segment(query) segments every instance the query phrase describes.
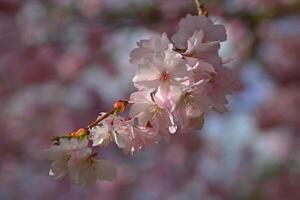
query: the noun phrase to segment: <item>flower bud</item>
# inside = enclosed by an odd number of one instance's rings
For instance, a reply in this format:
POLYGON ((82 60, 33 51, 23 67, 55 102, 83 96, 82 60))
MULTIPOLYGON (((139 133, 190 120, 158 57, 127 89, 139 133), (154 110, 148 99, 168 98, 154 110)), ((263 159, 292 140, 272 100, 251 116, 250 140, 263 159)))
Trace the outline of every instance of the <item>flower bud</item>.
POLYGON ((77 138, 81 138, 87 136, 89 133, 88 129, 84 128, 81 128, 79 129, 75 132, 71 132, 69 135, 72 137, 77 138))
POLYGON ((125 109, 128 103, 127 101, 119 100, 117 101, 116 101, 114 105, 114 109, 118 111, 119 112, 123 112, 125 109))

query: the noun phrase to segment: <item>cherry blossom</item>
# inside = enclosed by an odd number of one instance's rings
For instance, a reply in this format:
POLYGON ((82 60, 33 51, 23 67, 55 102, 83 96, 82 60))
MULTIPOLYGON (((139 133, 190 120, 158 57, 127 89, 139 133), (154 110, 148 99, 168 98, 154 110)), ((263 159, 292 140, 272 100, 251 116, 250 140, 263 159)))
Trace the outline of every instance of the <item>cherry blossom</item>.
POLYGON ((143 64, 139 65, 139 67, 133 79, 134 84, 139 90, 144 89, 152 89, 154 88, 159 90, 162 95, 169 95, 167 94, 172 88, 176 87, 180 89, 190 84, 190 80, 192 73, 188 70, 186 65, 180 54, 175 52, 171 50, 168 50, 164 52, 162 57, 154 57, 143 64))
POLYGON ((74 151, 69 161, 68 161, 70 177, 77 185, 80 185, 88 187, 94 185, 97 179, 102 180, 112 181, 117 175, 117 171, 116 170, 112 163, 106 160, 97 160, 93 157, 91 153, 91 149, 86 149, 82 150, 78 150, 74 151))
POLYGON ((184 90, 174 110, 176 121, 179 121, 181 125, 181 132, 185 132, 191 129, 200 129, 203 125, 204 114, 208 111, 213 104, 212 100, 207 96, 207 90, 208 82, 206 81, 202 81, 184 90))
POLYGON ((180 49, 187 49, 188 45, 188 42, 191 37, 195 39, 192 39, 198 41, 211 42, 218 42, 216 41, 222 42, 226 40, 226 31, 224 26, 222 25, 214 24, 214 23, 210 18, 203 16, 193 16, 189 14, 179 22, 179 28, 178 33, 177 33, 172 36, 172 40, 176 46, 180 49))
POLYGON ((131 145, 131 149, 130 149, 132 153, 136 151, 143 150, 147 148, 156 143, 157 143, 159 137, 158 136, 158 130, 152 127, 130 126, 132 135, 131 141, 132 141, 131 145))
MULTIPOLYGON (((250 0, 198 1, 204 4, 214 24, 224 24, 228 38, 227 42, 205 41, 205 32, 201 29, 194 30, 186 41, 186 49, 179 49, 170 38, 176 33, 179 20, 187 11, 196 12, 192 1, 174 0, 50 0, 38 1, 2 0, 0 4, 1 19, 0 56, 0 83, 1 111, 0 118, 1 130, 0 199, 28 200, 57 199, 100 199, 110 200, 145 199, 270 199, 274 200, 291 199, 300 199, 300 136, 300 67, 300 0, 250 0), (168 132, 170 143, 163 142, 157 126, 140 126, 137 117, 128 117, 131 105, 126 106, 117 113, 111 112, 114 102, 120 98, 126 100, 134 90, 130 80, 138 66, 155 57, 163 57, 166 50, 172 50, 181 55, 187 66, 187 70, 192 72, 191 84, 186 87, 171 87, 178 90, 162 96, 158 89, 152 95, 156 102, 172 114, 178 130, 173 136, 168 132), (118 177, 111 182, 99 181, 90 189, 70 185, 70 169, 67 167, 67 174, 58 180, 53 176, 47 176, 52 161, 41 161, 35 151, 52 143, 59 147, 59 138, 48 139, 58 134, 63 139, 89 139, 88 146, 92 151, 92 158, 111 160, 118 168, 118 177), (119 148, 113 138, 93 147, 91 132, 106 122, 106 115, 121 118, 124 133, 129 139, 128 148, 119 148), (225 65, 239 74, 244 88, 231 100, 230 112, 221 115, 213 111, 225 112, 227 100, 223 98, 235 87, 232 77, 221 71, 225 65), (136 41, 140 40, 145 52, 149 52, 147 57, 141 50, 138 60, 129 64, 128 54, 136 41), (152 37, 156 37, 162 46, 146 47, 152 37), (90 120, 97 119, 98 112, 105 112, 94 125, 89 126, 90 120), (203 49, 208 43, 213 48, 203 49), (82 126, 86 131, 75 131, 82 126), (160 32, 166 32, 164 41, 160 32), (201 128, 205 120, 205 128, 201 128), (231 59, 230 63, 223 62, 231 59)), ((89 173, 91 167, 87 161, 83 167, 72 166, 72 175, 89 173)), ((84 150, 77 150, 76 158, 84 157, 84 150)))
POLYGON ((145 127, 147 126, 151 127, 155 127, 159 130, 159 134, 168 136, 168 133, 175 133, 177 129, 177 125, 175 124, 173 115, 171 113, 172 107, 174 107, 171 101, 165 102, 158 98, 154 95, 154 91, 148 90, 142 90, 144 91, 139 91, 132 94, 130 98, 130 101, 132 104, 129 115, 138 119, 138 124, 145 127))
POLYGON ((87 140, 81 141, 74 139, 68 140, 70 139, 60 139, 59 141, 59 145, 52 145, 49 149, 45 150, 44 150, 43 154, 47 159, 55 161, 51 164, 51 169, 49 173, 49 175, 56 177, 54 178, 59 178, 67 174, 68 170, 68 162, 72 155, 73 151, 87 148, 88 141, 87 140))
POLYGON ((60 139, 58 144, 53 145, 48 149, 43 151, 43 155, 47 158, 53 161, 49 174, 55 178, 60 178, 64 176, 68 173, 70 174, 70 177, 76 184, 84 186, 90 186, 96 183, 96 179, 105 180, 113 180, 116 176, 116 170, 114 166, 108 161, 102 160, 96 160, 93 155, 91 150, 88 146, 88 141, 89 140, 85 139, 81 141, 75 138, 69 139, 64 138, 60 139))
POLYGON ((115 142, 118 147, 120 148, 124 148, 128 147, 129 143, 129 140, 128 135, 125 130, 127 129, 126 125, 123 121, 125 120, 119 117, 110 116, 104 120, 98 125, 90 130, 90 138, 93 142, 93 146, 101 145, 104 146, 108 145, 111 141, 115 142))
POLYGON ((88 126, 55 140, 55 144, 46 152, 53 155, 50 160, 54 160, 51 168, 50 175, 59 178, 69 173, 72 180, 79 185, 89 186, 95 183, 96 179, 105 180, 113 180, 116 175, 116 170, 110 162, 102 160, 96 160, 93 151, 97 147, 104 148, 111 143, 115 143, 117 147, 121 149, 126 153, 133 153, 147 148, 159 142, 161 138, 169 140, 171 135, 176 133, 180 134, 202 128, 206 113, 211 110, 222 112, 226 110, 226 96, 232 93, 235 89, 235 83, 231 70, 223 66, 223 62, 218 53, 221 42, 226 40, 226 32, 223 25, 216 25, 209 17, 188 15, 179 22, 179 30, 172 38, 173 44, 165 33, 160 36, 154 36, 147 40, 142 40, 137 43, 138 48, 132 49, 130 63, 137 64, 138 68, 132 81, 137 90, 131 94, 129 100, 119 100, 115 103, 111 112, 100 114, 97 120, 88 126), (120 116, 129 104, 131 106, 127 117, 120 116))
POLYGON ((138 48, 133 49, 130 54, 130 62, 134 64, 144 64, 147 59, 151 59, 154 57, 163 57, 165 51, 167 50, 171 50, 173 49, 173 45, 168 38, 166 33, 164 33, 160 36, 156 35, 157 36, 153 36, 148 40, 142 40, 138 42, 137 41, 138 48))
POLYGON ((231 95, 233 92, 238 90, 240 86, 239 85, 235 76, 230 68, 223 66, 221 66, 216 69, 216 73, 210 81, 211 88, 209 91, 208 95, 213 102, 213 109, 218 112, 224 112, 227 110, 226 105, 229 102, 226 98, 227 95, 231 95))

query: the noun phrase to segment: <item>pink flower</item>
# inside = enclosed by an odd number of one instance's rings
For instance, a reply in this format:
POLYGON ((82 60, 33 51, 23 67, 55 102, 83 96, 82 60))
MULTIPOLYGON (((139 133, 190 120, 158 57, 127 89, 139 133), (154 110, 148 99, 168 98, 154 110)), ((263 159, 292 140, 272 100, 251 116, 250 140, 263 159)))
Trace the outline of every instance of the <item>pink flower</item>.
POLYGON ((73 138, 71 139, 60 139, 58 145, 53 145, 48 149, 43 151, 43 155, 48 159, 53 161, 49 174, 55 178, 60 178, 64 176, 68 173, 70 174, 70 177, 76 184, 84 186, 89 186, 94 185, 97 179, 104 180, 113 180, 116 176, 117 172, 115 168, 109 161, 103 160, 96 160, 92 152, 91 148, 88 147, 88 140, 86 139, 81 140, 73 138))
POLYGON ((221 64, 222 61, 218 55, 218 51, 220 47, 220 43, 227 39, 226 35, 226 31, 224 26, 215 24, 211 19, 203 16, 194 16, 188 15, 180 21, 178 33, 177 33, 172 36, 172 40, 177 48, 182 51, 184 56, 189 57, 193 57, 203 61, 211 63, 212 65, 216 65, 221 64))
MULTIPOLYGON (((171 96, 170 92, 180 91, 184 87, 188 86, 191 82, 192 78, 192 72, 187 70, 186 64, 183 59, 181 55, 171 50, 164 51, 164 57, 155 57, 148 61, 144 64, 139 65, 139 67, 133 79, 134 84, 139 90, 144 89, 157 89, 159 93, 163 96, 171 96)), ((175 93, 172 94, 176 95, 175 93)))
POLYGON ((174 113, 176 121, 180 124, 182 133, 183 132, 187 132, 189 130, 194 129, 198 129, 202 128, 204 120, 204 114, 209 110, 212 105, 212 101, 211 100, 207 95, 207 87, 209 87, 209 85, 208 81, 202 81, 186 89, 182 94, 174 110, 174 113))
MULTIPOLYGON (((221 63, 221 59, 218 55, 218 50, 220 49, 220 45, 219 41, 205 42, 203 42, 204 38, 204 33, 201 29, 200 31, 195 31, 193 35, 187 40, 187 48, 183 55, 186 58, 197 58, 198 60, 202 60, 211 63, 212 65, 216 65, 221 63)), ((189 64, 190 59, 186 59, 189 64)))
POLYGON ((130 134, 127 129, 127 124, 123 121, 125 121, 122 117, 114 116, 110 116, 105 119, 101 121, 98 125, 90 130, 90 135, 89 139, 93 141, 93 146, 97 146, 99 145, 106 146, 111 142, 115 142, 115 143, 118 147, 123 149, 125 150, 130 148, 130 134))
POLYGON ((138 125, 144 127, 155 127, 159 130, 159 134, 164 135, 168 137, 169 133, 175 133, 177 130, 177 125, 175 124, 173 115, 171 113, 170 107, 172 106, 171 103, 167 103, 156 97, 153 90, 142 90, 144 91, 139 91, 132 94, 130 98, 130 103, 132 103, 131 109, 129 114, 131 118, 138 118, 138 125))
POLYGON ((93 155, 92 157, 92 152, 90 148, 85 148, 87 149, 78 149, 72 152, 72 156, 70 158, 68 162, 68 165, 70 176, 74 183, 85 187, 89 187, 95 185, 97 179, 104 180, 112 181, 117 175, 117 172, 115 168, 112 163, 106 160, 96 160, 93 155))
POLYGON ((135 126, 131 126, 132 137, 131 140, 132 141, 131 146, 131 151, 132 153, 139 150, 142 150, 158 142, 159 137, 158 136, 158 130, 153 127, 145 127, 135 126))
POLYGON ((114 106, 111 112, 101 114, 96 122, 92 123, 86 131, 69 134, 58 141, 58 145, 54 145, 45 152, 46 156, 53 161, 49 175, 59 178, 69 173, 72 180, 78 185, 89 186, 95 184, 96 180, 113 180, 118 172, 110 162, 103 160, 96 160, 91 147, 105 147, 112 142, 125 152, 133 153, 146 148, 158 142, 161 137, 169 139, 170 135, 175 133, 179 130, 186 132, 202 128, 204 121, 204 115, 211 109, 221 112, 225 112, 227 103, 226 95, 231 94, 237 87, 231 71, 228 67, 223 67, 223 63, 218 53, 221 42, 226 40, 226 32, 224 26, 215 24, 209 17, 187 15, 179 24, 179 31, 172 37, 173 45, 165 33, 160 36, 155 36, 147 40, 142 40, 137 43, 138 47, 131 52, 130 62, 138 65, 138 69, 133 79, 134 86, 139 90, 131 94, 129 101, 118 101, 114 106), (119 116, 125 109, 128 103, 132 105, 127 119, 119 116), (93 145, 89 148, 89 140, 93 145))
POLYGON ((220 47, 220 42, 227 40, 225 26, 215 24, 210 18, 202 16, 194 16, 188 15, 180 21, 178 33, 172 36, 172 40, 177 48, 183 51, 183 55, 188 67, 193 73, 193 77, 195 82, 203 80, 207 80, 209 84, 205 84, 205 88, 200 90, 205 91, 205 96, 199 97, 201 99, 197 104, 205 104, 210 101, 210 107, 219 112, 224 112, 226 109, 225 105, 227 104, 226 96, 232 93, 237 87, 237 85, 230 69, 222 66, 223 62, 219 56, 218 51, 220 47))
POLYGON ((210 81, 211 88, 208 93, 208 95, 212 101, 213 103, 213 109, 218 112, 223 112, 227 111, 226 105, 228 102, 226 98, 226 96, 231 94, 239 88, 238 82, 234 76, 232 71, 229 67, 221 66, 216 69, 216 73, 212 78, 210 81))
POLYGON ((68 160, 69 160, 71 156, 73 151, 80 149, 84 149, 87 148, 88 142, 87 140, 81 141, 74 139, 68 140, 70 139, 60 139, 59 141, 59 145, 52 145, 50 148, 43 151, 43 155, 48 159, 53 161, 52 165, 51 163, 51 168, 49 172, 49 175, 54 177, 55 178, 60 178, 66 175, 68 171, 68 160))
POLYGON ((130 152, 132 153, 138 150, 142 150, 157 141, 157 131, 155 128, 145 127, 141 127, 136 124, 134 119, 130 120, 126 120, 121 117, 114 116, 110 116, 99 123, 99 125, 95 127, 90 130, 90 140, 92 140, 94 146, 100 145, 105 147, 107 145, 111 142, 115 142, 118 147, 123 149, 126 153, 130 152))
POLYGON ((179 28, 178 33, 177 33, 172 36, 172 40, 178 49, 184 49, 182 50, 188 49, 188 41, 192 39, 193 37, 194 42, 197 37, 199 41, 202 41, 206 43, 209 42, 214 42, 218 41, 221 42, 226 40, 226 31, 224 26, 215 24, 214 23, 210 18, 202 16, 193 16, 189 14, 186 17, 179 22, 179 28))
POLYGON ((211 79, 214 74, 216 74, 215 67, 211 64, 202 60, 196 58, 190 57, 185 58, 185 59, 187 62, 188 67, 193 71, 193 77, 195 82, 197 82, 203 80, 207 80, 211 79))
POLYGON ((169 49, 169 50, 173 49, 173 44, 171 44, 169 39, 167 37, 166 33, 164 33, 160 36, 153 36, 148 40, 141 40, 137 42, 138 48, 133 49, 130 54, 130 62, 134 64, 144 64, 147 59, 151 59, 154 57, 162 57, 164 56, 164 52, 169 49))

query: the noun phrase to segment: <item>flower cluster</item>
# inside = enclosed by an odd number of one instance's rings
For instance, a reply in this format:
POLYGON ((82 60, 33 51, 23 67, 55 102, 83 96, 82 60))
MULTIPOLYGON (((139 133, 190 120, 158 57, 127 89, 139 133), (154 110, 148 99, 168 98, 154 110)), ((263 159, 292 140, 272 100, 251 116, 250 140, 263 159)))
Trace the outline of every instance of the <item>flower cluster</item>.
POLYGON ((88 147, 88 139, 79 140, 75 138, 70 139, 62 138, 59 139, 59 143, 44 151, 44 155, 50 160, 53 160, 49 174, 55 178, 59 178, 64 176, 69 172, 72 180, 77 184, 85 186, 90 186, 96 183, 96 179, 107 180, 111 180, 115 177, 117 172, 115 168, 109 161, 103 160, 96 160, 92 153, 92 149, 88 147))
POLYGON ((226 31, 224 26, 216 24, 209 18, 205 16, 194 16, 188 15, 179 22, 179 31, 169 39, 165 33, 159 36, 154 36, 147 40, 142 40, 137 43, 138 47, 131 52, 131 63, 138 65, 138 69, 133 79, 133 83, 137 91, 131 94, 128 101, 118 101, 111 112, 100 114, 99 118, 86 129, 79 129, 76 133, 71 133, 66 136, 55 138, 53 146, 45 152, 48 158, 54 161, 51 166, 50 175, 56 178, 62 177, 69 172, 71 178, 76 184, 88 186, 95 183, 96 179, 111 180, 116 177, 116 170, 109 161, 96 160, 96 154, 91 152, 94 147, 105 147, 112 142, 127 153, 132 153, 146 148, 156 143, 162 138, 169 139, 170 135, 180 132, 185 133, 195 129, 199 129, 203 126, 205 113, 211 110, 222 112, 226 111, 226 95, 230 94, 235 87, 231 70, 223 65, 224 64, 218 53, 220 46, 220 42, 226 41, 226 31), (129 116, 125 118, 119 115, 125 108, 130 103, 129 116))

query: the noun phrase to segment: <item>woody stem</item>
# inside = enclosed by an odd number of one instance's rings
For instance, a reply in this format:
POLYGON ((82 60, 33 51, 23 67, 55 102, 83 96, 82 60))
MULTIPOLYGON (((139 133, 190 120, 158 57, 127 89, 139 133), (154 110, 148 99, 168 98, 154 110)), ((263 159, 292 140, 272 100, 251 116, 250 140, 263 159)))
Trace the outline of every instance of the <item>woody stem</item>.
POLYGON ((203 4, 199 2, 201 1, 199 0, 194 0, 195 3, 198 11, 198 15, 200 16, 204 16, 208 17, 208 13, 205 9, 203 4))
POLYGON ((101 117, 97 119, 97 120, 92 123, 88 125, 88 129, 90 129, 96 126, 100 122, 108 117, 109 117, 109 115, 113 114, 117 109, 118 108, 114 108, 111 112, 105 114, 101 117))

